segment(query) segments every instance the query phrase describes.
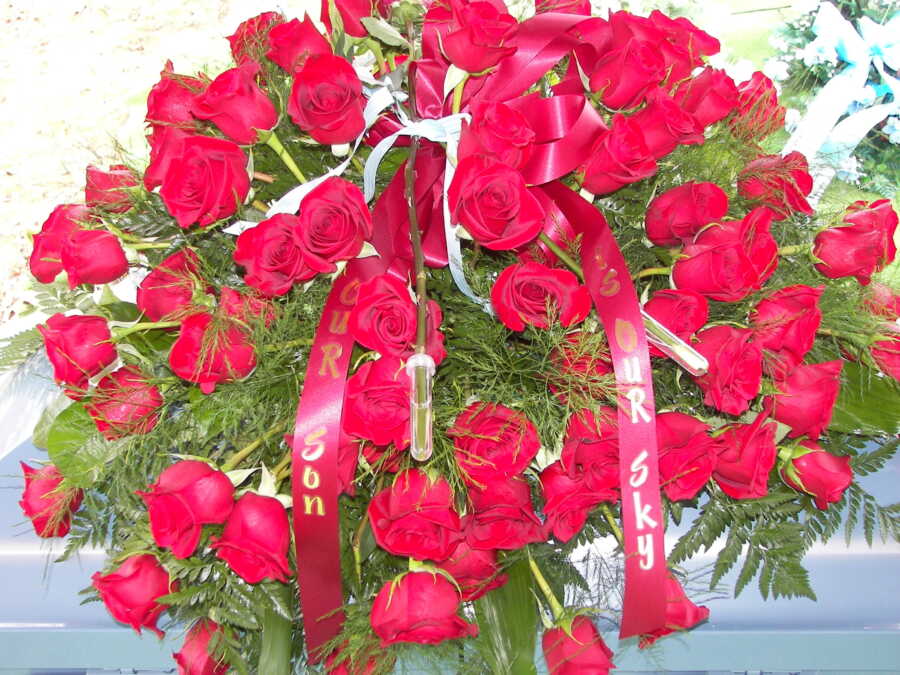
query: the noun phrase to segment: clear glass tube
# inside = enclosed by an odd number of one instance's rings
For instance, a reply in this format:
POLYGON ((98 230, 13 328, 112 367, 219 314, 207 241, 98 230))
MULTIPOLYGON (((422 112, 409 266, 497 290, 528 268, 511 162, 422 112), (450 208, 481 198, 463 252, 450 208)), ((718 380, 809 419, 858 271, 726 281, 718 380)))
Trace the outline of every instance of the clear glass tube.
POLYGON ((641 309, 648 341, 658 348, 692 375, 699 377, 707 373, 709 366, 707 359, 688 344, 670 331, 657 320, 641 309))
POLYGON ((431 456, 433 451, 432 440, 432 381, 435 370, 435 364, 432 358, 426 354, 415 354, 406 362, 406 371, 411 380, 410 395, 411 414, 410 419, 410 453, 416 461, 427 461, 431 456))

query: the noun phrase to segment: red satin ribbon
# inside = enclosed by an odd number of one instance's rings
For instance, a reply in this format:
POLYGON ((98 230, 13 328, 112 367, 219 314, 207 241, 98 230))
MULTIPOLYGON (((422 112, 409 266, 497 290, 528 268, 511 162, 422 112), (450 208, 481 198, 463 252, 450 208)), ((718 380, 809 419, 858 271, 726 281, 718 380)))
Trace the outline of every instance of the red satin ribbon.
POLYGON ((607 223, 599 211, 563 184, 555 182, 541 188, 557 205, 575 230, 582 233, 581 255, 585 281, 607 334, 617 383, 618 403, 620 476, 625 554, 625 587, 620 638, 652 632, 665 626, 665 588, 666 568, 663 521, 661 507, 654 402, 649 354, 637 296, 624 258, 607 223))

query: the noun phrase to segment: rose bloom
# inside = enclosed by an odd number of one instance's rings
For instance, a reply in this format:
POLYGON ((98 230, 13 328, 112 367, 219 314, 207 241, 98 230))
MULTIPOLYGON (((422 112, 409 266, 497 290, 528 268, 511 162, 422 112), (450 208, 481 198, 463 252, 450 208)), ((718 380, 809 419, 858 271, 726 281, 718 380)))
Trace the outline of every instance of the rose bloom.
POLYGON ((288 552, 291 540, 289 522, 286 510, 278 499, 248 492, 237 500, 225 524, 221 537, 210 537, 211 547, 218 557, 226 562, 232 571, 249 583, 254 584, 268 578, 285 583, 292 572, 289 567, 288 552))
POLYGON ((659 449, 659 471, 662 488, 668 498, 673 501, 693 499, 703 488, 709 480, 716 462, 716 445, 714 440, 708 436, 709 426, 700 420, 686 414, 675 412, 667 412, 656 415, 657 440, 659 449))
POLYGON ((887 339, 877 341, 870 346, 870 352, 874 360, 882 372, 900 382, 900 332, 892 329, 886 331, 888 335, 887 339))
POLYGON ((762 352, 759 344, 753 341, 753 331, 723 325, 709 328, 698 333, 694 348, 708 360, 709 366, 708 374, 698 377, 693 377, 694 381, 704 392, 704 403, 724 412, 734 415, 740 415, 749 408, 750 401, 760 392, 762 373, 762 352))
MULTIPOLYGON (((350 36, 361 38, 368 36, 368 32, 361 22, 361 18, 372 16, 372 0, 332 0, 336 9, 340 15, 344 30, 350 36)), ((332 33, 332 28, 329 10, 330 2, 322 2, 320 20, 325 26, 328 33, 332 33)))
POLYGON ((86 169, 85 202, 89 208, 98 208, 111 213, 122 213, 132 208, 132 201, 127 188, 135 187, 139 185, 138 177, 132 170, 123 165, 112 165, 105 171, 89 164, 86 169))
POLYGON ((227 663, 216 660, 210 652, 210 643, 214 635, 221 633, 221 627, 216 623, 206 618, 194 624, 186 636, 181 650, 172 655, 178 666, 178 675, 226 675, 229 668, 227 663))
POLYGON ((567 334, 564 341, 550 353, 550 362, 554 368, 547 374, 548 386, 561 402, 566 403, 573 393, 592 400, 600 399, 614 387, 613 365, 605 335, 579 332, 567 334))
POLYGON ((278 114, 267 94, 255 83, 261 67, 256 62, 245 62, 243 65, 222 72, 193 103, 192 112, 196 118, 210 121, 231 140, 241 145, 250 145, 258 142, 258 131, 270 131, 278 122, 278 114))
POLYGON ((19 505, 25 515, 31 522, 37 536, 44 538, 63 537, 67 535, 70 529, 72 515, 79 509, 83 496, 83 490, 70 488, 60 489, 64 478, 55 465, 50 464, 36 469, 20 461, 24 477, 25 485, 19 505))
POLYGON ((249 375, 256 366, 256 352, 247 332, 241 325, 233 321, 217 319, 207 312, 201 312, 186 317, 182 322, 178 338, 170 349, 168 362, 173 373, 186 381, 196 383, 204 394, 211 394, 219 383, 241 379, 249 375))
POLYGON ((362 84, 352 67, 345 59, 329 54, 309 56, 301 70, 295 73, 292 87, 286 110, 294 123, 319 143, 332 145, 352 142, 364 129, 363 109, 365 101, 362 95, 362 84))
POLYGON ((458 158, 461 162, 469 157, 478 155, 493 159, 514 169, 518 169, 525 165, 531 155, 536 136, 535 131, 521 112, 499 102, 473 102, 470 107, 472 118, 471 124, 464 121, 458 149, 458 158))
POLYGON ((106 284, 116 280, 128 273, 128 262, 118 237, 106 230, 96 230, 78 229, 71 233, 63 245, 61 252, 62 267, 67 272, 69 288, 73 289, 82 284, 106 284))
POLYGON ((163 70, 160 74, 160 80, 151 89, 147 99, 147 110, 146 121, 154 126, 154 131, 159 128, 164 129, 168 127, 193 130, 197 123, 191 111, 195 99, 205 90, 209 83, 209 79, 201 73, 198 78, 174 73, 172 61, 167 61, 163 70))
POLYGON ((550 675, 607 675, 614 666, 612 660, 613 652, 607 646, 590 618, 579 614, 571 622, 571 636, 561 628, 553 628, 545 631, 542 638, 542 648, 550 675))
POLYGON ((788 435, 793 438, 805 435, 812 439, 817 439, 829 425, 840 387, 840 375, 844 361, 836 360, 819 364, 799 365, 784 379, 777 382, 778 392, 772 398, 774 405, 772 415, 774 419, 791 427, 788 435))
POLYGON ((284 21, 284 17, 280 13, 272 11, 267 11, 240 23, 234 33, 226 38, 229 42, 232 55, 236 63, 241 64, 250 61, 259 62, 264 57, 270 31, 276 26, 284 21))
POLYGON ((861 201, 853 202, 842 220, 850 225, 829 228, 819 233, 814 240, 813 254, 819 261, 814 266, 820 273, 829 278, 855 276, 861 285, 868 285, 873 274, 880 271, 893 261, 896 255, 894 237, 898 223, 898 217, 889 200, 884 199, 868 203, 861 201))
POLYGON ((610 45, 612 48, 602 54, 594 66, 590 76, 589 86, 591 91, 598 95, 604 106, 616 110, 632 108, 640 104, 649 90, 659 84, 665 74, 665 62, 657 46, 648 41, 633 38, 625 42, 610 45))
POLYGON ((837 503, 842 499, 844 492, 854 479, 849 456, 836 456, 824 451, 816 442, 809 440, 802 440, 795 449, 789 462, 781 468, 781 476, 786 484, 797 491, 812 495, 817 508, 825 511, 830 503, 837 503))
POLYGON ((299 217, 289 214, 277 214, 240 233, 238 237, 233 255, 234 261, 245 269, 244 282, 268 297, 284 295, 292 288, 295 282, 307 280, 315 276, 317 272, 307 264, 303 251, 297 243, 295 234, 299 221, 299 217))
POLYGON ((760 141, 784 126, 786 109, 779 104, 777 91, 771 80, 761 72, 753 72, 751 79, 738 85, 738 102, 736 115, 729 122, 732 133, 737 137, 752 142, 760 141))
POLYGON ((200 261, 192 249, 185 248, 169 256, 153 269, 139 284, 136 295, 136 305, 152 322, 164 321, 192 308, 194 295, 204 287, 199 269, 200 261))
POLYGON ((452 18, 447 32, 442 36, 441 45, 445 56, 455 66, 470 73, 480 73, 496 65, 502 60, 515 52, 517 47, 504 46, 507 41, 514 37, 518 29, 518 22, 508 13, 500 11, 491 3, 475 0, 471 2, 451 2, 452 18))
POLYGON ((640 636, 639 645, 641 649, 647 648, 663 636, 679 631, 690 629, 709 618, 709 609, 704 606, 697 606, 688 599, 681 585, 672 574, 668 573, 665 583, 666 602, 665 621, 665 626, 651 633, 640 636))
POLYGON ((109 612, 116 620, 129 625, 140 635, 142 628, 147 628, 161 638, 165 635, 156 625, 158 618, 168 606, 157 603, 158 598, 178 590, 178 583, 171 581, 168 573, 153 555, 145 554, 130 557, 109 574, 97 572, 92 575, 92 583, 109 612))
POLYGON ((728 211, 729 201, 724 191, 714 183, 706 182, 696 183, 692 181, 666 191, 653 199, 648 206, 645 218, 646 233, 649 240, 656 245, 670 248, 691 242, 699 230, 712 223, 721 221, 728 211))
POLYGON ((645 141, 640 127, 631 117, 615 114, 610 130, 600 134, 595 141, 586 163, 580 170, 584 177, 583 187, 592 193, 598 195, 605 195, 613 192, 628 184, 639 181, 656 173, 657 164, 645 141))
MULTIPOLYGON (((644 310, 682 340, 689 343, 693 335, 706 324, 708 317, 708 302, 704 296, 691 290, 665 289, 655 291, 644 305, 644 310)), ((656 357, 666 356, 656 345, 650 344, 649 349, 650 355, 656 357)))
POLYGON ((800 284, 779 289, 759 302, 750 314, 755 340, 763 349, 763 368, 766 373, 779 379, 784 378, 800 364, 813 345, 822 317, 818 303, 825 286, 811 287, 800 284))
POLYGON ((559 460, 545 468, 540 475, 540 480, 544 502, 543 512, 546 518, 545 526, 560 542, 567 542, 582 529, 590 512, 602 501, 615 501, 618 494, 612 491, 609 495, 589 489, 583 477, 572 478, 559 460))
POLYGON ((724 432, 716 437, 718 455, 713 477, 724 492, 733 499, 751 499, 763 497, 768 494, 768 482, 769 474, 775 463, 777 452, 775 443, 776 423, 766 422, 768 415, 764 413, 758 415, 752 424, 734 424, 727 426, 724 432))
POLYGON ((684 110, 692 114, 699 124, 704 128, 727 117, 735 108, 738 103, 738 90, 734 82, 724 71, 706 67, 697 75, 681 83, 675 92, 674 97, 684 110))
POLYGON ((602 500, 614 502, 618 499, 619 480, 617 412, 611 408, 601 407, 595 412, 589 409, 583 409, 570 416, 566 428, 560 462, 570 478, 583 481, 587 489, 600 496, 602 500))
POLYGON ((77 204, 63 204, 57 206, 43 224, 40 232, 34 235, 32 252, 29 259, 29 268, 32 274, 40 283, 51 284, 63 269, 62 260, 62 251, 71 235, 80 230, 80 223, 96 219, 87 207, 77 204))
POLYGON ((738 190, 743 197, 767 207, 773 212, 775 220, 783 220, 795 213, 811 215, 815 212, 805 198, 812 192, 813 180, 808 171, 808 164, 805 156, 795 151, 784 156, 776 155, 762 155, 747 164, 738 177, 738 190))
POLYGON ((511 330, 522 331, 529 325, 539 328, 548 328, 552 320, 558 320, 564 328, 579 323, 586 318, 592 306, 588 289, 580 284, 574 274, 567 270, 551 268, 536 262, 511 265, 502 271, 491 290, 491 301, 500 321, 511 330))
POLYGON ((474 487, 470 489, 469 496, 472 502, 473 510, 461 521, 467 544, 473 549, 486 550, 517 550, 530 543, 546 540, 545 528, 534 511, 529 484, 524 478, 515 477, 508 479, 499 478, 488 483, 483 489, 474 487))
POLYGON ((368 515, 374 537, 380 547, 397 556, 407 556, 422 560, 428 559, 440 562, 448 558, 462 539, 459 516, 453 507, 453 496, 449 485, 443 477, 433 481, 420 469, 408 469, 398 474, 392 485, 374 496, 368 507, 368 515))
POLYGON ((718 40, 699 28, 685 17, 672 18, 658 10, 653 10, 648 17, 650 21, 665 37, 659 44, 669 71, 666 81, 669 85, 687 78, 693 69, 704 64, 701 56, 709 56, 719 53, 721 46, 718 40))
POLYGON ((227 286, 221 288, 219 297, 217 310, 220 316, 233 319, 249 327, 258 324, 268 328, 275 319, 276 311, 276 306, 267 299, 260 296, 254 292, 243 293, 227 286))
POLYGON ((278 24, 270 30, 268 37, 269 49, 266 55, 269 59, 289 73, 293 73, 302 67, 309 56, 332 53, 331 47, 326 39, 318 32, 309 15, 301 21, 297 19, 278 24))
POLYGON ((703 128, 693 115, 681 108, 663 89, 656 87, 647 93, 647 105, 632 116, 635 122, 640 125, 646 145, 650 153, 655 159, 659 159, 670 153, 680 144, 702 144, 704 140, 703 128))
POLYGON ((348 381, 342 422, 343 430, 351 436, 368 440, 376 445, 383 446, 392 443, 398 450, 408 447, 410 440, 409 422, 410 416, 410 405, 409 401, 410 379, 399 359, 395 357, 382 357, 376 361, 364 363, 348 381))
POLYGON ((150 383, 147 376, 136 366, 125 366, 101 379, 85 406, 102 435, 108 440, 149 433, 156 425, 159 419, 159 410, 163 404, 163 398, 158 388, 150 383))
POLYGON ((477 550, 471 548, 462 540, 446 560, 437 564, 437 567, 446 571, 455 579, 460 588, 463 601, 473 601, 483 596, 489 591, 505 585, 508 580, 508 575, 500 573, 496 552, 491 550, 477 550))
POLYGON ((535 0, 535 10, 536 14, 552 12, 573 14, 585 16, 590 16, 592 10, 590 4, 589 0, 535 0))
POLYGON ((203 524, 223 524, 232 511, 234 490, 232 483, 227 476, 204 462, 193 460, 182 460, 170 466, 161 472, 156 482, 148 487, 147 491, 136 492, 147 504, 151 532, 157 545, 171 550, 174 557, 181 559, 189 558, 195 551, 201 536, 203 524))
POLYGON ((150 148, 150 163, 144 172, 143 181, 146 190, 151 191, 162 185, 166 178, 170 167, 183 151, 184 142, 193 136, 193 133, 174 126, 159 125, 152 128, 151 134, 146 137, 150 148))
POLYGON ((328 675, 373 675, 383 662, 387 662, 389 668, 393 667, 396 657, 374 648, 369 648, 362 652, 354 654, 356 661, 349 655, 343 655, 349 644, 345 642, 335 649, 325 658, 325 667, 328 675))
POLYGON ((36 326, 43 338, 47 356, 53 367, 55 380, 58 385, 68 385, 75 390, 66 394, 76 397, 78 392, 86 390, 89 379, 117 360, 117 354, 106 319, 99 316, 87 316, 83 315, 69 316, 58 313, 50 317, 45 324, 36 326))
POLYGON ((438 644, 446 640, 478 635, 478 628, 476 624, 469 623, 457 615, 461 598, 455 586, 444 575, 425 572, 411 572, 402 576, 399 580, 386 582, 376 597, 371 610, 370 621, 373 632, 380 638, 382 647, 403 642, 423 644, 438 644))

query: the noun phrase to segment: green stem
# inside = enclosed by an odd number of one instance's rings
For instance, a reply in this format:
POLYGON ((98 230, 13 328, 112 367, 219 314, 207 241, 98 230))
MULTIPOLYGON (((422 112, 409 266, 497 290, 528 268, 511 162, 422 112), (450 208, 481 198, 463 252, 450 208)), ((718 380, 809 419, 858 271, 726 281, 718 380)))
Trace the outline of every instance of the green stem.
POLYGON ((382 76, 388 72, 384 56, 379 43, 375 40, 368 40, 366 45, 375 56, 379 71, 377 75, 382 76))
POLYGON ((312 344, 313 340, 310 338, 300 338, 280 343, 266 345, 262 347, 262 351, 274 351, 299 346, 308 346, 312 344))
POLYGON ((528 550, 528 559, 530 568, 535 581, 550 605, 551 611, 555 620, 559 620, 564 615, 564 608, 552 591, 547 581, 536 562, 532 556, 530 550, 528 550))
POLYGON ((650 276, 663 275, 667 276, 671 273, 672 269, 671 267, 653 267, 644 269, 633 275, 633 279, 638 279, 650 276))
POLYGON ((788 256, 800 253, 806 252, 810 249, 808 244, 798 244, 796 245, 786 246, 778 248, 778 256, 788 256))
POLYGON ((456 114, 460 112, 462 99, 465 85, 470 76, 467 72, 462 80, 457 84, 453 91, 452 106, 452 113, 456 114))
POLYGON ((293 159, 287 151, 274 131, 272 131, 265 142, 277 155, 300 183, 305 183, 307 180, 293 159))
POLYGON ((603 503, 601 506, 601 510, 605 518, 620 546, 624 548, 624 540, 622 532, 611 510, 607 504, 603 503))
POLYGON ((282 458, 277 465, 273 468, 272 473, 275 477, 276 483, 278 483, 291 474, 291 463, 293 454, 292 450, 289 449, 282 458))
POLYGON ((156 242, 134 243, 125 242, 127 246, 135 250, 154 249, 165 249, 170 247, 172 243, 156 242))
POLYGON ((231 471, 264 443, 273 437, 283 432, 294 418, 292 417, 277 423, 276 426, 270 429, 261 436, 234 453, 223 463, 221 468, 223 472, 231 471))
POLYGON ((584 280, 584 275, 581 267, 572 256, 549 237, 546 233, 542 232, 539 236, 540 240, 583 282, 584 280))
POLYGON ((117 341, 133 333, 148 330, 176 327, 181 325, 182 321, 161 321, 159 322, 141 322, 127 327, 114 329, 113 341, 117 341))

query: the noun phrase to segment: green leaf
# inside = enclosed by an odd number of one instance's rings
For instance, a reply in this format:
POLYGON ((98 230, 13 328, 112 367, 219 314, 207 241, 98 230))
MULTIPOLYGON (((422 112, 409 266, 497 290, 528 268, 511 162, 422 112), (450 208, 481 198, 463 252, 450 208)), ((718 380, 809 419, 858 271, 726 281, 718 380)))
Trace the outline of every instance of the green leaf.
POLYGON ((535 644, 538 625, 537 607, 534 599, 532 577, 526 560, 520 560, 505 570, 510 580, 503 586, 489 592, 474 603, 480 632, 479 641, 484 648, 484 656, 495 675, 534 675, 536 671, 534 663, 535 644))
POLYGON ((51 425, 47 435, 47 450, 51 460, 66 478, 72 487, 89 488, 102 474, 103 469, 107 462, 117 455, 123 445, 122 441, 105 441, 98 433, 93 420, 81 403, 73 403, 59 414, 51 425))
POLYGON ((262 631, 261 640, 261 651, 256 672, 268 675, 291 675, 291 622, 272 609, 268 608, 263 613, 261 624, 262 631))
POLYGON ((842 383, 829 428, 837 431, 867 435, 900 434, 900 398, 896 385, 889 378, 877 376, 873 370, 852 362, 844 362, 842 383))
POLYGON ((32 442, 35 447, 46 450, 47 448, 49 430, 57 417, 72 401, 62 393, 61 393, 46 406, 39 419, 32 433, 32 442))
POLYGON ((360 19, 361 22, 371 36, 388 45, 408 48, 409 45, 406 39, 392 26, 385 19, 368 16, 360 19))

